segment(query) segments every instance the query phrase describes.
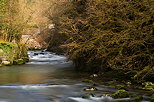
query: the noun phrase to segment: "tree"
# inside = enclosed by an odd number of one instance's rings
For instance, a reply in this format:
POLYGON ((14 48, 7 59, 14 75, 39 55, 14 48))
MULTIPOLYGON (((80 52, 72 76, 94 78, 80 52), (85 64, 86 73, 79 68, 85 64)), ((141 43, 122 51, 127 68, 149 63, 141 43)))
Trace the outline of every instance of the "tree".
POLYGON ((19 1, 17 0, 1 0, 0 3, 1 8, 0 11, 0 17, 1 15, 0 24, 0 35, 2 40, 10 42, 14 41, 15 42, 19 42, 21 37, 21 33, 23 29, 24 24, 21 15, 20 17, 19 8, 19 1))
POLYGON ((65 41, 63 47, 66 47, 70 59, 73 60, 78 70, 88 70, 97 72, 101 71, 105 71, 109 69, 129 71, 133 71, 137 73, 143 70, 148 67, 149 69, 145 72, 147 76, 149 72, 153 73, 154 59, 154 30, 153 26, 154 22, 154 9, 152 0, 111 0, 89 0, 91 1, 83 0, 74 0, 69 2, 69 7, 63 10, 63 12, 57 19, 56 23, 58 22, 56 29, 58 29, 58 34, 62 34, 68 38, 65 41))

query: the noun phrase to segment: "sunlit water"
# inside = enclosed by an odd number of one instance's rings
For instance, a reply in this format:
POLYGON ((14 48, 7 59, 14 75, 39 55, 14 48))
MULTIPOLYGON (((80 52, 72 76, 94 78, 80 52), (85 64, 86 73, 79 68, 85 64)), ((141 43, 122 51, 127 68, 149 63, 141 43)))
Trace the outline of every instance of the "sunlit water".
MULTIPOLYGON (((75 72, 73 68, 73 65, 71 61, 67 61, 66 57, 61 55, 57 55, 53 53, 47 51, 43 51, 39 50, 41 51, 29 51, 28 53, 31 61, 24 65, 16 66, 2 67, 0 70, 0 102, 116 102, 120 100, 117 100, 113 99, 109 96, 102 96, 103 93, 110 93, 115 91, 115 89, 112 89, 102 85, 103 86, 95 87, 99 90, 98 91, 90 92, 86 92, 82 90, 86 87, 92 86, 82 82, 83 78, 84 80, 84 75, 80 73, 75 72), (92 93, 96 96, 94 97, 90 97, 87 99, 81 97, 81 96, 87 93, 92 93)), ((131 99, 127 98, 123 100, 129 100, 131 99)))

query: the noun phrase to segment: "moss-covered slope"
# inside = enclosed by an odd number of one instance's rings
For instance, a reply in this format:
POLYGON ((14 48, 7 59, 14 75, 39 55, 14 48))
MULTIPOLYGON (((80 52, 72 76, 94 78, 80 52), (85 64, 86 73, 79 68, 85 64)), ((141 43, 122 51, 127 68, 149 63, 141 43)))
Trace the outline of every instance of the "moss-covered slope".
POLYGON ((19 64, 17 63, 18 61, 16 60, 21 59, 23 59, 23 62, 21 63, 24 63, 28 60, 27 49, 25 46, 25 45, 13 43, 7 42, 0 42, 0 65, 4 65, 19 64))

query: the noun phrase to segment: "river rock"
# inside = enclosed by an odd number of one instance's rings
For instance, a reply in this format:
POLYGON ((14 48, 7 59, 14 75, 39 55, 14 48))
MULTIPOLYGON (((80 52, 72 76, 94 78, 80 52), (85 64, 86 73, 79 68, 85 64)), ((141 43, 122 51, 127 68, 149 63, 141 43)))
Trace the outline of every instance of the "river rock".
POLYGON ((123 89, 116 91, 112 96, 115 98, 125 98, 129 97, 129 95, 127 91, 123 89))
POLYGON ((87 98, 94 97, 94 94, 90 93, 85 93, 87 94, 82 95, 82 98, 87 98))
POLYGON ((12 63, 9 61, 2 61, 2 65, 10 65, 12 63))
POLYGON ((44 55, 44 53, 42 51, 40 54, 44 55))
POLYGON ((97 77, 99 76, 97 74, 93 74, 89 76, 92 78, 97 77))
POLYGON ((34 56, 39 55, 38 53, 34 53, 34 56))
POLYGON ((87 91, 96 91, 98 89, 94 87, 87 87, 82 90, 87 91))

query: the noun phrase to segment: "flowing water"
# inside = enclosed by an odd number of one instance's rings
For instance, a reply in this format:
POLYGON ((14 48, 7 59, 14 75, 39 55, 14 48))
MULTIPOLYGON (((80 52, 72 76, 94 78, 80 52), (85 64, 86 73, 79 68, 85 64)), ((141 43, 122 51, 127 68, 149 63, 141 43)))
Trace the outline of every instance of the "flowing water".
MULTIPOLYGON (((120 100, 117 100, 113 99, 109 96, 102 96, 103 93, 109 93, 115 91, 115 89, 109 88, 105 86, 101 86, 97 87, 98 91, 90 92, 82 91, 86 87, 92 86, 85 83, 81 81, 85 78, 84 74, 78 73, 74 71, 72 62, 66 60, 68 59, 64 56, 55 54, 47 51, 43 51, 39 50, 40 51, 29 51, 28 53, 31 61, 24 65, 3 67, 0 70, 0 102, 116 102, 120 100), (87 93, 92 93, 96 96, 94 97, 89 97, 88 99, 82 98, 80 97, 87 93)), ((123 100, 131 100, 127 98, 123 100)))

